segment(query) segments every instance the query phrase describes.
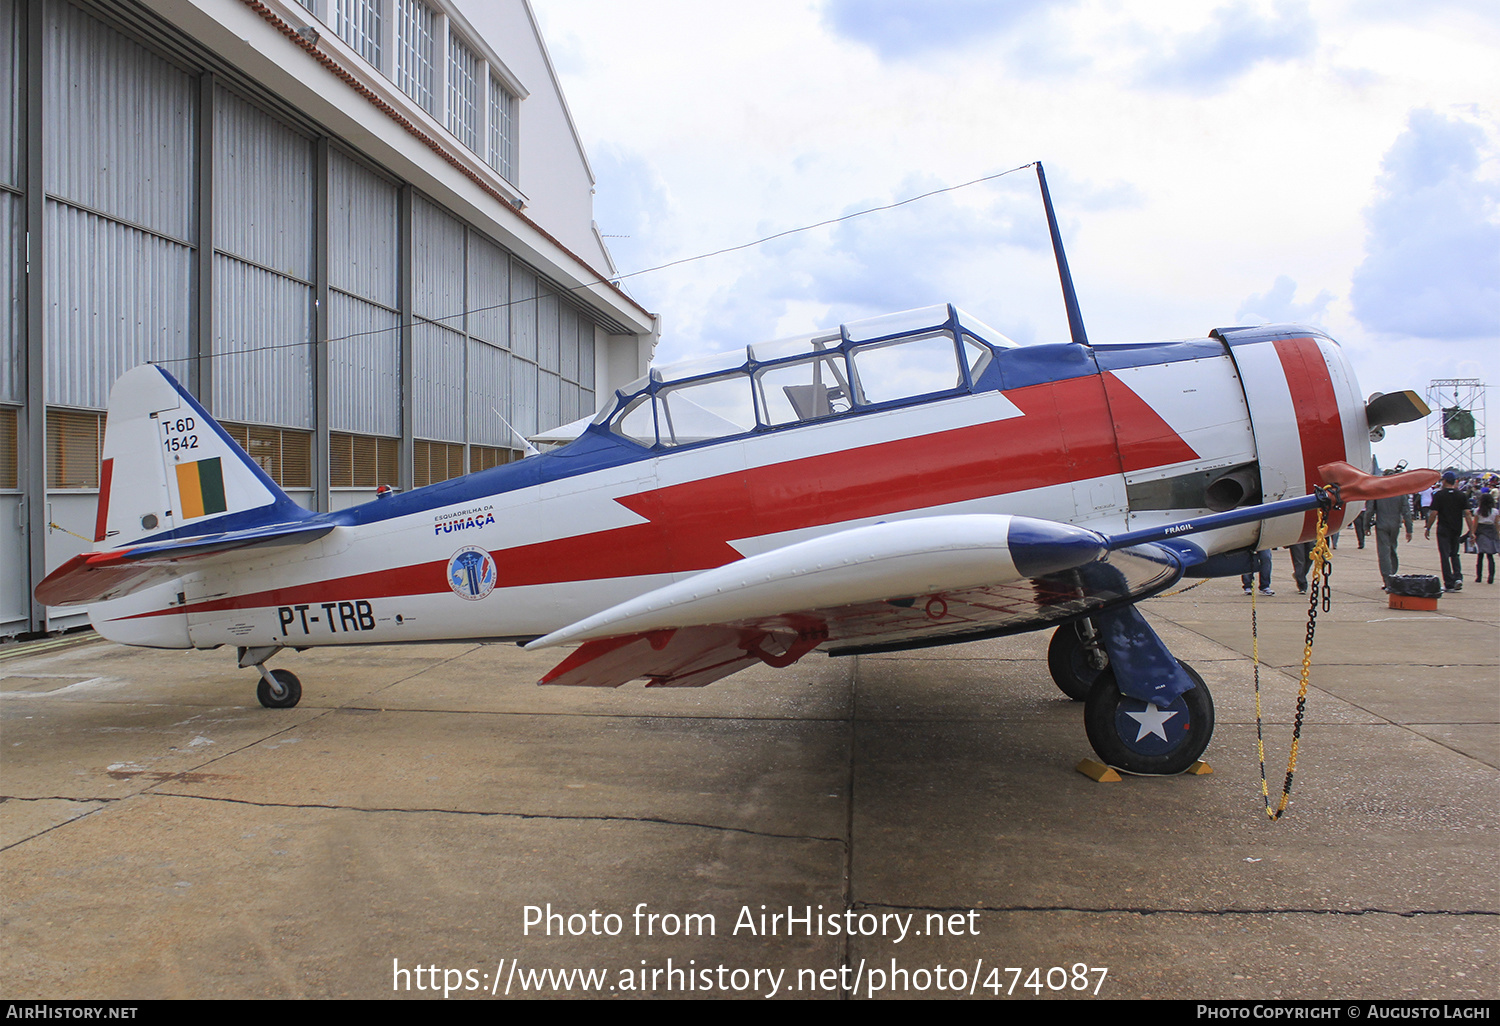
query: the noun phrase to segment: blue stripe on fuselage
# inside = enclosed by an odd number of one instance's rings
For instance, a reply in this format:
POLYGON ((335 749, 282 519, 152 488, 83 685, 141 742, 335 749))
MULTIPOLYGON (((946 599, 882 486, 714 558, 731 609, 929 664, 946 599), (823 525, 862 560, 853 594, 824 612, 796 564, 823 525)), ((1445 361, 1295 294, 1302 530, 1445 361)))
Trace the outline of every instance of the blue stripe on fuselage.
POLYGON ((657 454, 592 424, 575 440, 553 451, 357 506, 326 515, 332 522, 344 526, 356 526, 424 512, 433 509, 477 500, 561 479, 650 459, 657 454))
MULTIPOLYGON (((577 439, 551 452, 334 512, 318 514, 307 511, 283 496, 273 505, 235 513, 141 539, 145 543, 264 527, 272 523, 319 521, 341 526, 358 526, 470 502, 561 479, 647 460, 663 453, 624 439, 598 424, 591 424, 577 439)), ((979 380, 974 383, 973 392, 1006 391, 1093 375, 1106 370, 1223 356, 1225 345, 1214 338, 1155 343, 1087 346, 1070 343, 1032 345, 997 350, 979 380)), ((209 417, 176 380, 162 371, 197 412, 209 417)), ((280 496, 280 491, 253 461, 248 461, 254 472, 280 496)), ((809 425, 791 423, 771 430, 796 430, 809 425)), ((854 410, 838 419, 876 411, 854 410)), ((215 424, 222 437, 229 437, 215 424)))
POLYGON ((1205 338, 1179 341, 1095 346, 1095 356, 1101 370, 1118 370, 1148 365, 1158 365, 1190 360, 1216 358, 1226 355, 1225 345, 1216 339, 1205 338))

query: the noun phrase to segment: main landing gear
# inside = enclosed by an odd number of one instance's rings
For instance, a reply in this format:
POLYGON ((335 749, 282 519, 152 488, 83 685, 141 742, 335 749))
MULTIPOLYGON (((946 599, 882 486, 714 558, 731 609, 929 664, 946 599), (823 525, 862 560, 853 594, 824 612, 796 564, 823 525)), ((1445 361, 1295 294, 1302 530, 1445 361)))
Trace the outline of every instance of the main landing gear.
POLYGON ((1055 683, 1069 698, 1084 702, 1085 733, 1103 763, 1134 774, 1169 775, 1183 772, 1200 759, 1214 731, 1213 700, 1201 676, 1189 665, 1172 657, 1143 620, 1133 632, 1114 621, 1106 621, 1103 628, 1117 631, 1116 644, 1125 646, 1123 657, 1134 663, 1124 671, 1110 663, 1099 622, 1088 617, 1058 626, 1048 648, 1048 668, 1055 683), (1117 673, 1130 672, 1138 678, 1161 681, 1166 659, 1175 663, 1193 684, 1165 708, 1121 692, 1117 673), (1149 649, 1157 654, 1149 658, 1141 658, 1149 649))
POLYGON ((1095 682, 1108 665, 1108 657, 1103 648, 1098 632, 1090 620, 1082 619, 1058 627, 1052 636, 1047 655, 1048 668, 1055 683, 1068 697, 1076 701, 1085 701, 1095 682))
POLYGON ((1196 685, 1175 698, 1167 708, 1121 694, 1112 669, 1101 671, 1085 701, 1085 729, 1092 747, 1106 764, 1136 774, 1169 775, 1183 772, 1199 760, 1213 734, 1214 710, 1211 696, 1201 676, 1187 664, 1178 659, 1178 664, 1196 685))
POLYGON ((264 707, 282 709, 296 707, 302 695, 301 681, 293 672, 283 669, 269 670, 264 666, 265 661, 281 650, 283 645, 238 649, 238 663, 241 668, 255 667, 261 677, 256 690, 258 702, 264 707))

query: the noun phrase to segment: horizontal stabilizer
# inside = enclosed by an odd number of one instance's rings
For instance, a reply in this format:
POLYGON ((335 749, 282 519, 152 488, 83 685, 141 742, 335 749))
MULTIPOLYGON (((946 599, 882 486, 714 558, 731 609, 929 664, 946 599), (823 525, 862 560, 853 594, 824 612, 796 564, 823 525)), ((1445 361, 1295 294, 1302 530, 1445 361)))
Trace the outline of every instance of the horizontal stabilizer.
POLYGON ((50 573, 34 590, 38 601, 55 606, 83 604, 120 597, 219 560, 212 557, 232 553, 238 557, 246 550, 305 543, 328 534, 335 526, 324 522, 304 522, 263 527, 172 541, 138 545, 127 549, 79 554, 50 573))

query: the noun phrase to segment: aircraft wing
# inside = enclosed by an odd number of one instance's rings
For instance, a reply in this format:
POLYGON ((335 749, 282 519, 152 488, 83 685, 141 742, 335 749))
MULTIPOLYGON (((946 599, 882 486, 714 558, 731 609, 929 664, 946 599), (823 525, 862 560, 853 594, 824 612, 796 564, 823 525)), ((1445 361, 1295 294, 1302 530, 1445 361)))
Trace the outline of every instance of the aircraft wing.
POLYGON ((1146 597, 1174 584, 1192 560, 1169 545, 1149 543, 1109 552, 1108 539, 1087 529, 1050 521, 998 515, 969 515, 916 519, 854 528, 746 558, 639 596, 530 643, 529 650, 582 641, 581 647, 544 677, 541 683, 612 687, 643 677, 653 686, 701 686, 759 662, 784 667, 818 646, 838 654, 918 647, 1017 633, 1146 597))

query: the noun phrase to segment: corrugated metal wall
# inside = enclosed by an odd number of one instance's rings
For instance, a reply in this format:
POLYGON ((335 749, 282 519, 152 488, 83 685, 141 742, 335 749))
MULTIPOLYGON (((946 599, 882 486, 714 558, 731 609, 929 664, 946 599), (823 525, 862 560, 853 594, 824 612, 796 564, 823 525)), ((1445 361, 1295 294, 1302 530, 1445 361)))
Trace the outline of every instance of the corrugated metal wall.
MULTIPOLYGON (((46 240, 44 263, 46 400, 51 405, 105 408, 112 383, 124 372, 146 361, 181 360, 189 357, 191 250, 186 246, 50 199, 43 214, 46 240)), ((185 375, 188 364, 173 362, 167 368, 185 375)))
POLYGON ((45 107, 44 160, 48 198, 45 212, 46 398, 52 404, 103 408, 115 377, 145 360, 179 360, 189 356, 191 239, 194 225, 196 94, 191 76, 67 4, 54 2, 45 6, 44 49, 45 107))
POLYGON ((558 297, 550 289, 542 287, 537 305, 538 317, 537 337, 538 341, 538 363, 542 370, 553 373, 560 372, 560 309, 558 297))
POLYGON ((329 217, 330 221, 330 282, 333 287, 393 309, 398 305, 397 186, 347 156, 335 150, 330 155, 329 217))
POLYGON ((195 78, 65 2, 47 4, 44 52, 47 131, 44 143, 48 194, 188 243, 194 225, 195 193, 194 127, 196 122, 195 78))
POLYGON ((537 277, 522 265, 512 261, 510 274, 512 351, 518 358, 535 362, 537 358, 537 277))
MULTIPOLYGON (((24 354, 22 277, 24 270, 24 198, 15 192, 0 191, 0 401, 20 402, 23 398, 22 359, 24 354)), ((23 188, 20 58, 22 43, 19 35, 20 21, 14 0, 0 0, 0 186, 18 190, 23 188)))
POLYGON ((556 375, 542 370, 539 375, 538 398, 538 421, 539 429, 545 429, 563 423, 561 394, 562 388, 562 379, 556 375))
POLYGON ((465 440, 465 353, 466 227, 426 200, 418 199, 413 206, 414 313, 417 319, 413 335, 413 369, 414 431, 417 437, 456 442, 465 440))
POLYGON ((311 352, 308 343, 313 331, 311 289, 306 285, 221 254, 214 255, 215 291, 220 298, 213 310, 214 350, 217 355, 213 383, 215 415, 220 419, 306 429, 314 426, 311 352))
POLYGON ((23 197, 7 192, 0 192, 0 401, 19 402, 23 399, 24 316, 23 293, 25 226, 23 197))
POLYGON ((223 87, 215 90, 214 236, 215 260, 213 349, 216 354, 245 353, 217 358, 213 379, 214 413, 224 419, 306 428, 315 426, 310 345, 313 327, 314 189, 314 153, 313 142, 223 87))
POLYGON ((497 447, 515 447, 519 445, 500 417, 510 418, 510 355, 504 350, 477 339, 471 339, 468 345, 469 405, 468 426, 470 442, 497 447))
POLYGON ((510 346, 510 290, 509 255, 502 249, 471 230, 468 243, 468 307, 467 330, 470 335, 502 347, 510 346))
POLYGON ((418 321, 415 327, 413 348, 414 432, 418 438, 458 442, 464 441, 465 410, 465 339, 463 334, 432 323, 418 321))
POLYGON ((456 330, 463 330, 465 275, 465 230, 463 224, 420 197, 413 205, 414 312, 419 317, 439 321, 456 330))
MULTIPOLYGON (((66 0, 38 0, 43 104, 28 112, 21 72, 26 47, 19 0, 0 0, 0 404, 26 402, 26 194, 43 188, 41 369, 47 404, 102 410, 115 379, 141 362, 160 361, 189 384, 195 352, 211 360, 212 411, 223 420, 307 430, 316 427, 316 296, 320 281, 328 286, 328 429, 399 438, 403 402, 410 404, 416 437, 517 448, 507 420, 525 435, 592 411, 595 328, 591 317, 506 250, 431 201, 414 196, 412 234, 404 254, 398 226, 401 184, 369 165, 342 139, 327 141, 327 210, 318 210, 320 146, 296 114, 236 92, 237 72, 199 65, 196 45, 173 38, 170 28, 139 37, 112 27, 66 0), (29 121, 40 128, 45 183, 28 182, 24 147, 29 121), (401 326, 413 321, 412 394, 401 395, 401 326), (203 115, 212 114, 212 183, 199 192, 203 115), (327 225, 327 268, 316 266, 319 217, 327 225), (215 75, 211 112, 201 111, 204 73, 215 75), (411 274, 412 310, 400 311, 404 273, 411 274), (199 242, 212 246, 207 268, 199 259, 199 242)), ((0 537, 0 632, 65 626, 83 614, 33 616, 28 590, 48 570, 86 545, 63 533, 43 536, 40 567, 30 546, 42 522, 24 510, 48 509, 60 521, 85 531, 93 523, 96 488, 57 487, 30 503, 23 480, 0 496, 0 522, 15 525, 0 537)), ((328 496, 334 506, 349 505, 351 496, 328 496)))
POLYGON ((332 430, 392 436, 400 435, 400 315, 335 291, 330 294, 330 338, 339 340, 330 342, 330 399, 329 422, 332 430))
POLYGON ((336 150, 330 154, 329 219, 329 275, 331 288, 329 316, 330 428, 340 431, 391 436, 400 435, 400 347, 398 301, 398 260, 397 187, 336 150))
POLYGON ((562 305, 559 310, 559 334, 560 374, 567 379, 577 382, 579 361, 578 340, 578 330, 579 316, 571 306, 562 305))
POLYGON ((595 387, 595 376, 596 372, 595 361, 595 325, 585 317, 581 317, 579 327, 579 383, 592 409, 592 398, 595 387))

